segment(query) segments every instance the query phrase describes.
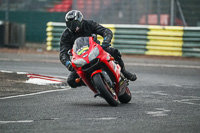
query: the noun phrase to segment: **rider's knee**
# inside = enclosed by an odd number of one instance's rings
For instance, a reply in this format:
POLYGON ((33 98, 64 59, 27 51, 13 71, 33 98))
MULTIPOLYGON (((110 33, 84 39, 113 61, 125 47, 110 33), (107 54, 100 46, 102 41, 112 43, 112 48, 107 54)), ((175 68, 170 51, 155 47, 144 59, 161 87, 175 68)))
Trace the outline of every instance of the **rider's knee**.
POLYGON ((81 80, 80 82, 76 83, 75 79, 69 79, 68 77, 67 81, 68 85, 72 88, 77 88, 75 87, 84 86, 82 85, 86 86, 84 82, 81 80))
POLYGON ((74 81, 76 80, 72 80, 68 79, 67 80, 68 85, 72 88, 76 88, 78 86, 76 82, 74 81))

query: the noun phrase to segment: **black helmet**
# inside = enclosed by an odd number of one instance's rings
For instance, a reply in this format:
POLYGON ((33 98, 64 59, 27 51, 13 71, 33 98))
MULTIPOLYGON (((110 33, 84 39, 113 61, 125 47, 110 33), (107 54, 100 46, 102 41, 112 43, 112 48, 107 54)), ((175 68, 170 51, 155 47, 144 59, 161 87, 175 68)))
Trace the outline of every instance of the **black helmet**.
POLYGON ((76 32, 80 30, 81 23, 83 19, 83 16, 81 12, 77 10, 72 10, 68 12, 65 17, 66 22, 66 26, 71 30, 69 31, 76 32))

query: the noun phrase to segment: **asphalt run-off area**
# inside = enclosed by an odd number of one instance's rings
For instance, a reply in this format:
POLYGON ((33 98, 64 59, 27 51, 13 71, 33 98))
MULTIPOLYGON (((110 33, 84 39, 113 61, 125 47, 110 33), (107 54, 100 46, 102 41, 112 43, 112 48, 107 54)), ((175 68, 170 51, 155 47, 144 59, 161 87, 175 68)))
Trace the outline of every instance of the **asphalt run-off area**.
POLYGON ((105 100, 99 97, 95 98, 93 93, 88 87, 84 86, 76 88, 70 88, 66 82, 69 71, 59 62, 59 52, 41 52, 6 49, 1 49, 0 56, 0 132, 5 133, 17 132, 21 133, 34 132, 62 133, 69 132, 96 132, 119 133, 124 132, 131 133, 135 132, 144 133, 148 132, 153 133, 167 132, 195 133, 199 132, 200 118, 199 112, 200 108, 200 60, 196 58, 166 57, 129 55, 122 55, 126 66, 126 69, 133 73, 136 73, 138 78, 135 82, 129 82, 129 87, 132 94, 132 100, 127 104, 121 104, 116 107, 112 107, 107 104, 105 100))

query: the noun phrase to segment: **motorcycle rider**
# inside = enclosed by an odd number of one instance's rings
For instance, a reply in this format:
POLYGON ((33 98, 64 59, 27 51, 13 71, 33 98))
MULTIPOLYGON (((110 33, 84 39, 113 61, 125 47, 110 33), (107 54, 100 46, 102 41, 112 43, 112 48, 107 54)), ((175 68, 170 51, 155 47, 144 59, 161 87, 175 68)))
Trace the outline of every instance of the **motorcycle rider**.
POLYGON ((60 42, 60 60, 62 64, 66 66, 69 71, 71 71, 71 72, 68 77, 67 81, 69 85, 73 88, 77 87, 78 86, 84 85, 83 81, 76 83, 74 79, 79 78, 78 74, 75 72, 72 66, 68 52, 68 51, 72 49, 75 40, 79 37, 88 37, 92 35, 92 34, 96 34, 101 35, 104 39, 101 46, 107 52, 118 62, 121 68, 121 71, 126 78, 132 81, 134 81, 137 79, 136 75, 129 72, 125 69, 124 63, 121 57, 121 54, 118 49, 112 48, 114 47, 109 47, 113 34, 111 30, 107 28, 104 27, 98 23, 92 20, 87 20, 83 19, 83 16, 81 12, 77 10, 72 10, 67 13, 65 17, 66 23, 67 28, 63 31, 60 42))

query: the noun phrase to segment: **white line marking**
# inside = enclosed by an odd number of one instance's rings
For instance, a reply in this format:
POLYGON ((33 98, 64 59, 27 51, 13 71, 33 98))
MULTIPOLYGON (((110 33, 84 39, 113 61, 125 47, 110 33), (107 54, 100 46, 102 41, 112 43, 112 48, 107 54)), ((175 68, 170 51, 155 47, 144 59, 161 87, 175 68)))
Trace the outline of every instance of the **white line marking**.
MULTIPOLYGON (((0 70, 0 72, 5 73, 15 73, 14 71, 2 70, 0 70)), ((18 74, 29 74, 26 72, 16 72, 18 74)))
POLYGON ((92 120, 114 120, 118 118, 114 117, 103 117, 101 118, 87 118, 85 119, 92 120))
POLYGON ((155 67, 159 67, 174 68, 185 68, 196 69, 200 69, 200 66, 196 66, 184 65, 177 65, 163 64, 153 64, 139 63, 125 63, 125 65, 134 66, 144 66, 155 67))
POLYGON ((165 96, 170 95, 162 92, 164 91, 155 91, 157 92, 152 92, 150 93, 155 94, 165 96))
POLYGON ((167 110, 163 108, 156 108, 154 109, 158 111, 149 111, 145 113, 153 116, 167 116, 168 114, 166 113, 171 111, 172 110, 167 110))
POLYGON ((47 93, 56 92, 64 91, 72 89, 73 88, 67 87, 64 89, 51 90, 39 92, 27 94, 22 95, 18 95, 5 97, 0 98, 0 100, 9 99, 21 97, 31 96, 43 94, 47 93))
POLYGON ((200 101, 200 98, 192 98, 190 99, 184 99, 178 100, 174 100, 172 101, 177 102, 191 105, 200 105, 199 103, 193 103, 193 101, 200 101))
POLYGON ((0 72, 5 73, 13 73, 13 71, 1 70, 0 72))
POLYGON ((26 72, 17 72, 17 74, 29 74, 26 72))
POLYGON ((20 61, 31 62, 35 61, 36 62, 42 62, 51 63, 49 62, 54 63, 59 63, 59 61, 57 60, 48 60, 40 59, 42 60, 34 59, 29 60, 31 59, 14 59, 4 58, 0 58, 1 61, 14 61, 19 62, 20 61))
POLYGON ((13 123, 30 123, 35 121, 32 120, 21 120, 17 121, 0 121, 0 124, 4 124, 13 123))

